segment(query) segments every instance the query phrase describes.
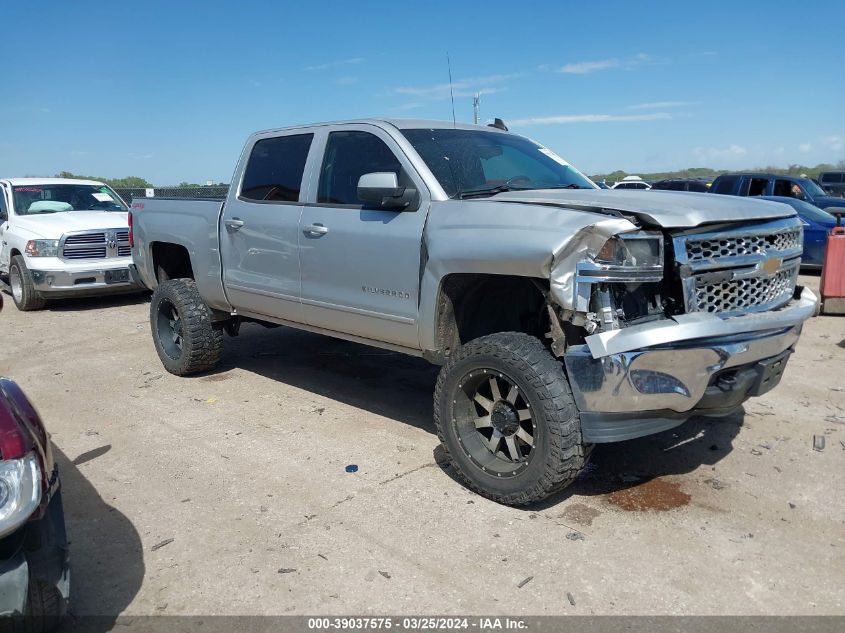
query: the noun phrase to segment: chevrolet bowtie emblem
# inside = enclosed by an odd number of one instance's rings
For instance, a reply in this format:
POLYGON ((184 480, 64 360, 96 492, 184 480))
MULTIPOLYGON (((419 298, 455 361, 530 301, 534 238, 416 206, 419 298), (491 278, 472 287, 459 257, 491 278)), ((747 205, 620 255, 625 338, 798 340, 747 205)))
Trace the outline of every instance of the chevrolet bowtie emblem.
POLYGON ((773 274, 779 271, 782 265, 782 259, 778 257, 770 257, 763 262, 762 267, 763 271, 769 274, 773 274))

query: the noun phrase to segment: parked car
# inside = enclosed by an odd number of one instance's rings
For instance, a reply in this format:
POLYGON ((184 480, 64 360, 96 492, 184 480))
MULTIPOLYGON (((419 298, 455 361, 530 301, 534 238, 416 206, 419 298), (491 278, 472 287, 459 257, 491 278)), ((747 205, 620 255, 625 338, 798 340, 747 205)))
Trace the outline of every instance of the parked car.
POLYGON ((652 184, 652 189, 661 190, 686 191, 704 193, 708 192, 709 188, 709 184, 706 180, 688 178, 690 179, 668 179, 657 181, 652 184))
MULTIPOLYGON (((53 460, 49 436, 39 416, 19 386, 11 379, 0 377, 0 617, 20 618, 26 631, 49 631, 56 627, 65 613, 69 598, 69 558, 58 469, 53 460)), ((0 311, 4 302, 0 294, 0 311)))
POLYGON ((63 179, 17 178, 0 181, 0 277, 8 286, 16 306, 23 311, 42 309, 48 299, 105 294, 139 290, 129 277, 128 267, 132 260, 128 239, 127 206, 109 186, 95 181, 63 179))
POLYGON ((570 484, 584 468, 594 443, 622 441, 671 428, 698 414, 721 416, 777 385, 805 320, 817 309, 815 294, 796 285, 802 249, 802 223, 790 207, 770 202, 675 192, 602 191, 564 159, 525 137, 486 127, 427 121, 366 120, 271 130, 249 137, 225 201, 134 199, 130 219, 134 274, 153 292, 150 307, 151 338, 164 367, 176 376, 211 371, 220 359, 224 332, 236 336, 243 322, 281 324, 422 357, 441 366, 434 394, 434 417, 440 439, 455 471, 471 488, 496 501, 517 505, 538 501, 570 484), (761 245, 752 252, 742 246, 751 240, 761 245))
POLYGON ((824 189, 827 194, 841 197, 845 196, 845 171, 834 171, 832 172, 824 172, 819 175, 819 184, 824 189))
POLYGON ((832 209, 845 209, 845 198, 832 197, 810 179, 793 176, 785 176, 761 173, 750 173, 748 174, 731 174, 721 175, 716 178, 710 188, 711 193, 741 196, 762 196, 791 197, 805 201, 823 210, 832 209))
POLYGON ((626 176, 623 180, 618 182, 613 185, 612 189, 631 189, 646 190, 651 189, 651 185, 643 180, 638 176, 626 176))
POLYGON ((823 266, 828 234, 837 222, 836 217, 802 200, 788 197, 763 197, 765 199, 786 204, 794 208, 804 224, 804 242, 801 266, 811 269, 819 269, 823 266))

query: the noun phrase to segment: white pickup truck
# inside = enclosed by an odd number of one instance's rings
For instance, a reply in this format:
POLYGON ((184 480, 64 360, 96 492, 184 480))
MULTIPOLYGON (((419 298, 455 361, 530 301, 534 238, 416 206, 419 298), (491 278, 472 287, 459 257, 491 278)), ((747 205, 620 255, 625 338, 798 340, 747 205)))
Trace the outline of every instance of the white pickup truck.
POLYGON ((112 189, 100 182, 84 180, 32 178, 0 179, 0 282, 8 287, 18 309, 25 311, 42 309, 48 299, 132 291, 137 289, 127 271, 131 262, 126 205, 112 189))

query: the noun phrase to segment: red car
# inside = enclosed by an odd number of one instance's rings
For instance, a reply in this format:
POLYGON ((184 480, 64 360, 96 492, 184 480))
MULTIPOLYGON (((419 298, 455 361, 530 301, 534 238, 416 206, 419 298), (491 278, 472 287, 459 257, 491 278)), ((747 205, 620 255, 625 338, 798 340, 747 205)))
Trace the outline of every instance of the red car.
POLYGON ((0 377, 0 616, 23 619, 27 631, 48 631, 57 626, 66 610, 69 596, 69 560, 58 468, 53 459, 49 436, 38 414, 19 386, 11 379, 0 377))

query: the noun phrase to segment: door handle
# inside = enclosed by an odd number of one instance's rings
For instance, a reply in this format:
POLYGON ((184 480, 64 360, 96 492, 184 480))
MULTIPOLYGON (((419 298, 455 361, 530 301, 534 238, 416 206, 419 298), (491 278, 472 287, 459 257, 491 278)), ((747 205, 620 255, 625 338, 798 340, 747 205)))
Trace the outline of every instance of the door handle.
POLYGON ((316 223, 306 226, 303 230, 304 232, 313 236, 320 236, 324 235, 328 233, 329 229, 320 223, 316 223))
POLYGON ((226 221, 225 222, 226 227, 229 232, 234 232, 238 230, 244 226, 244 222, 238 218, 234 218, 226 221))

